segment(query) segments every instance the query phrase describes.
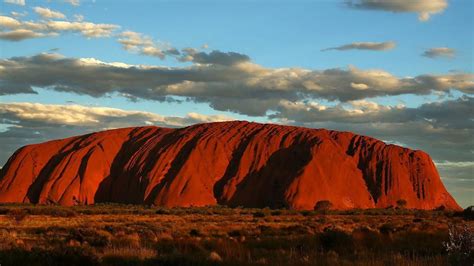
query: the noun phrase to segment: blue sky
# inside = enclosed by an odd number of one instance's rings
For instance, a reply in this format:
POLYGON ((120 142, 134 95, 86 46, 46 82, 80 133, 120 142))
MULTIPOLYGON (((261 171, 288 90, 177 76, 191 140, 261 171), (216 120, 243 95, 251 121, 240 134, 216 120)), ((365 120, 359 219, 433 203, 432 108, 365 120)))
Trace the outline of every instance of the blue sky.
MULTIPOLYGON (((256 62, 267 67, 286 67, 295 66, 316 69, 338 67, 354 64, 361 68, 383 68, 397 75, 412 75, 422 73, 442 73, 452 70, 472 71, 472 49, 473 43, 472 30, 473 18, 471 14, 473 10, 473 2, 466 0, 452 1, 442 14, 432 16, 428 22, 418 23, 415 13, 398 13, 357 10, 351 9, 336 1, 296 1, 292 4, 282 1, 203 1, 98 1, 94 3, 88 2, 76 7, 62 3, 42 1, 34 1, 34 6, 46 6, 72 17, 75 13, 84 15, 86 20, 98 23, 110 23, 120 25, 122 29, 146 33, 157 40, 170 43, 177 47, 198 47, 207 43, 210 48, 225 51, 236 51, 248 55, 256 62), (397 49, 383 54, 370 51, 346 52, 320 52, 321 49, 357 41, 372 41, 377 42, 391 40, 398 42, 397 49), (458 55, 455 59, 438 61, 434 64, 432 60, 418 56, 427 48, 445 46, 458 50, 458 55)), ((61 37, 30 40, 28 42, 2 43, 1 56, 6 57, 34 54, 58 47, 62 54, 78 57, 93 57, 108 61, 123 61, 134 64, 148 64, 177 65, 175 60, 164 61, 123 52, 119 44, 112 39, 93 39, 79 38, 73 34, 67 34, 61 37)), ((39 17, 27 7, 6 4, 2 4, 2 13, 7 14, 11 11, 29 11, 27 18, 39 17)))
MULTIPOLYGON (((449 74, 473 75, 473 18, 474 4, 471 0, 433 1, 446 6, 435 12, 425 21, 420 21, 418 17, 421 11, 408 11, 410 3, 396 10, 385 7, 371 8, 351 8, 346 1, 92 1, 82 1, 76 6, 63 1, 26 1, 24 5, 1 2, 0 14, 22 22, 58 20, 74 21, 74 15, 83 15, 83 22, 113 24, 118 26, 109 36, 89 37, 72 30, 54 32, 57 36, 38 38, 26 38, 19 41, 0 40, 0 57, 7 60, 16 57, 31 57, 43 53, 57 53, 66 58, 93 58, 105 62, 121 62, 131 65, 165 66, 180 69, 196 66, 196 61, 168 55, 163 59, 126 50, 118 40, 124 31, 131 31, 151 37, 155 45, 161 49, 172 47, 184 53, 182 49, 189 48, 208 54, 214 50, 224 53, 233 52, 248 56, 251 63, 270 71, 293 68, 309 71, 322 71, 335 68, 346 70, 352 76, 352 66, 361 71, 364 76, 348 83, 357 85, 367 75, 376 79, 374 72, 363 72, 375 69, 389 73, 400 81, 423 75, 431 75, 437 77, 420 85, 419 80, 413 78, 409 93, 392 93, 390 86, 372 95, 341 100, 340 95, 327 97, 281 98, 288 101, 317 103, 328 107, 341 108, 342 113, 360 107, 363 112, 384 112, 385 108, 403 105, 405 109, 413 108, 423 119, 409 122, 435 129, 453 125, 434 123, 455 114, 456 100, 465 97, 472 97, 472 76, 462 76, 463 84, 455 77, 451 87, 439 84, 449 74), (386 50, 360 49, 320 51, 323 49, 356 43, 381 43, 391 41, 397 43, 395 48, 386 50), (41 7, 62 13, 67 17, 62 19, 42 17, 34 12, 34 7, 41 7), (427 50, 440 47, 449 48, 453 56, 440 55, 432 58, 421 55, 427 50), (435 103, 447 108, 445 113, 421 110, 421 106, 435 103), (379 105, 375 111, 365 103, 363 107, 352 99, 369 101, 379 105), (419 93, 412 90, 430 90, 430 86, 441 86, 426 93, 419 93), (28 12, 25 16, 14 17, 11 12, 28 12)), ((222 115, 234 118, 263 122, 267 121, 317 127, 328 127, 368 134, 414 148, 427 150, 436 161, 457 162, 473 162, 472 123, 472 108, 468 108, 465 121, 461 121, 464 142, 455 144, 465 148, 463 156, 452 156, 445 146, 426 143, 417 136, 410 136, 406 133, 391 133, 375 131, 373 123, 385 124, 388 128, 397 126, 386 118, 363 123, 354 122, 351 114, 341 120, 334 118, 310 120, 311 114, 307 113, 292 117, 281 109, 282 103, 273 103, 263 115, 236 109, 231 105, 207 95, 203 98, 181 94, 171 96, 183 103, 157 101, 146 96, 133 101, 121 96, 118 89, 98 97, 83 90, 67 89, 67 92, 40 86, 32 81, 31 85, 38 94, 18 93, 1 93, 0 103, 27 102, 48 105, 79 105, 143 111, 166 116, 185 116, 191 112, 206 115, 222 115), (267 117, 276 112, 279 118, 267 117), (217 107, 221 102, 225 107, 217 107)), ((474 204, 473 165, 461 169, 463 176, 449 179, 456 166, 445 165, 441 171, 443 178, 449 178, 448 187, 464 206, 474 204), (468 187, 468 193, 456 186, 468 187)), ((46 139, 24 138, 8 147, 14 149, 19 145, 46 139)), ((77 129, 77 134, 101 128, 81 125, 77 129)), ((448 132, 437 132, 439 138, 461 138, 448 132)), ((3 133, 8 132, 11 124, 3 123, 3 133)), ((17 29, 3 28, 3 32, 17 29)), ((352 1, 358 3, 372 0, 352 1)))

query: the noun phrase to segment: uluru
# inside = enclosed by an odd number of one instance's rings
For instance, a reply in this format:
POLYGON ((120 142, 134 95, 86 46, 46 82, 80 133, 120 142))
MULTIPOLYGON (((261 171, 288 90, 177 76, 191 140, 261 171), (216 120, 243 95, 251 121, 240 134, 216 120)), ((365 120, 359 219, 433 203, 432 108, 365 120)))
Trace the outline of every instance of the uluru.
POLYGON ((445 208, 458 210, 459 206, 445 188, 433 162, 427 153, 386 143, 373 138, 345 132, 239 121, 200 124, 176 129, 151 126, 115 129, 22 147, 13 154, 0 172, 0 202, 75 205, 109 202, 133 204, 148 204, 167 207, 221 205, 230 206, 284 208, 312 210, 319 201, 330 201, 334 209, 371 208, 384 208, 397 205, 397 201, 404 200, 407 208, 426 209, 445 208))

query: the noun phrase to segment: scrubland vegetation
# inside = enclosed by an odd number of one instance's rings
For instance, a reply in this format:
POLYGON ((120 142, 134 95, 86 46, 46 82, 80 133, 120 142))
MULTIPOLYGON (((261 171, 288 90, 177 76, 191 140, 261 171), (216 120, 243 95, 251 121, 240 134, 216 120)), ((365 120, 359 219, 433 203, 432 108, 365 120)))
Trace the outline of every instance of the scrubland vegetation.
POLYGON ((132 205, 105 205, 65 207, 57 206, 0 205, 0 265, 7 265, 355 265, 472 265, 473 259, 472 243, 474 223, 472 214, 441 211, 429 211, 407 210, 402 208, 365 210, 337 211, 328 210, 326 204, 316 211, 304 211, 216 207, 194 208, 162 208, 132 205))

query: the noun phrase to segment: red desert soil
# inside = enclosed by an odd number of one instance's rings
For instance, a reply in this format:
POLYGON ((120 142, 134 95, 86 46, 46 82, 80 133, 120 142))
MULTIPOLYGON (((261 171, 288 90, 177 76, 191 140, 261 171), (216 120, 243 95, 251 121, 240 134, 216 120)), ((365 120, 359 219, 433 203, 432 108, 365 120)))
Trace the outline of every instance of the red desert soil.
POLYGON ((221 204, 231 206, 312 209, 318 201, 329 200, 335 209, 366 208, 382 208, 396 205, 399 199, 407 200, 406 208, 432 209, 442 206, 449 209, 461 209, 446 190, 429 155, 424 152, 387 144, 376 139, 345 132, 235 121, 228 122, 201 124, 179 129, 152 127, 123 128, 25 146, 14 153, 0 173, 0 202, 58 203, 62 205, 91 204, 99 202, 141 203, 165 206, 200 206, 221 204))

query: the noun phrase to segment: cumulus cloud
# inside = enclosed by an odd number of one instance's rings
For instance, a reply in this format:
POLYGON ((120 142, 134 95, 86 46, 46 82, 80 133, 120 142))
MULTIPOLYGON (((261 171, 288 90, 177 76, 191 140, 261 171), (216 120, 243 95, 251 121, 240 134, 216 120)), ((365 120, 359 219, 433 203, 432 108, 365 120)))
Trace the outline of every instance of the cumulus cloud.
POLYGON ((10 13, 13 17, 20 18, 18 17, 23 17, 29 14, 28 13, 27 11, 21 12, 17 12, 13 11, 10 13))
POLYGON ((59 19, 63 19, 67 17, 62 13, 61 12, 52 10, 48 8, 38 7, 34 7, 34 11, 43 18, 50 19, 54 18, 59 19))
POLYGON ((161 58, 159 59, 164 59, 166 55, 171 55, 177 53, 176 49, 164 44, 159 44, 154 41, 150 36, 145 35, 141 33, 130 31, 123 31, 119 36, 118 41, 122 46, 125 50, 141 54, 161 58))
POLYGON ((20 147, 27 144, 35 143, 57 138, 62 138, 107 129, 134 126, 141 126, 152 125, 168 127, 181 127, 197 123, 223 121, 232 120, 232 118, 224 115, 205 115, 194 113, 190 113, 183 117, 165 116, 153 113, 140 111, 132 111, 113 108, 84 106, 75 104, 73 105, 57 105, 33 103, 24 103, 0 103, 0 123, 8 125, 7 130, 0 133, 0 144, 2 148, 0 152, 0 165, 3 165, 11 154, 20 147))
POLYGON ((277 109, 282 99, 294 102, 309 99, 320 99, 335 100, 344 102, 364 99, 369 97, 406 94, 429 94, 434 91, 445 92, 454 89, 467 93, 474 93, 474 74, 454 73, 442 75, 421 75, 414 77, 397 77, 383 70, 363 70, 353 67, 342 69, 313 70, 298 68, 266 68, 248 61, 233 61, 219 57, 209 59, 208 64, 197 63, 186 67, 166 67, 147 65, 129 65, 119 62, 109 63, 90 58, 67 58, 57 54, 40 54, 32 57, 16 57, 8 59, 0 59, 0 95, 19 93, 32 93, 35 87, 83 94, 99 97, 113 93, 118 93, 132 98, 165 101, 177 96, 197 102, 209 103, 215 110, 230 111, 251 115, 265 115, 267 111, 277 109))
POLYGON ((19 21, 16 19, 6 16, 0 16, 0 27, 3 28, 12 29, 20 27, 21 25, 20 21, 19 21))
POLYGON ((4 0, 5 3, 13 4, 23 6, 25 5, 25 0, 4 0))
MULTIPOLYGON (((0 16, 0 34, 4 36, 4 40, 14 41, 25 40, 23 39, 51 36, 56 36, 62 33, 68 32, 79 33, 88 38, 93 38, 110 37, 115 30, 119 28, 119 25, 109 24, 96 24, 91 22, 81 21, 75 21, 75 22, 60 20, 43 20, 35 22, 36 21, 23 21, 7 16, 0 16)), ((58 14, 54 11, 41 9, 35 9, 36 12, 40 12, 45 18, 49 16, 49 18, 58 17, 63 14, 58 14)))
POLYGON ((429 20, 431 15, 436 14, 442 12, 447 8, 448 4, 446 0, 346 0, 346 3, 349 7, 361 9, 377 10, 393 12, 409 12, 418 13, 418 19, 421 21, 425 21, 429 20))
POLYGON ((55 36, 58 34, 52 33, 45 34, 43 33, 39 33, 29 30, 23 29, 19 29, 17 30, 13 30, 5 32, 0 32, 0 39, 4 40, 13 41, 21 41, 26 39, 39 38, 46 37, 55 36))
POLYGON ((224 65, 228 65, 228 66, 251 61, 250 58, 246 55, 234 52, 223 52, 216 50, 209 53, 197 51, 196 49, 189 48, 187 49, 183 49, 183 54, 180 58, 180 61, 187 62, 187 61, 200 64, 209 64, 224 65))
POLYGON ((80 22, 84 20, 84 16, 79 14, 75 14, 74 17, 75 21, 79 21, 80 22))
POLYGON ((336 47, 326 48, 321 51, 336 50, 342 51, 351 50, 362 50, 381 51, 385 51, 394 49, 396 47, 396 43, 393 41, 390 41, 386 42, 356 42, 336 47))
POLYGON ((462 130, 474 130, 474 114, 471 107, 474 106, 474 98, 466 95, 455 100, 451 100, 439 102, 427 103, 415 108, 409 108, 402 105, 394 106, 387 106, 365 100, 359 100, 333 106, 328 106, 322 105, 316 102, 297 102, 281 101, 276 113, 269 116, 271 118, 278 118, 302 123, 325 122, 348 123, 386 123, 427 122, 435 128, 446 128, 462 130))
POLYGON ((132 111, 106 107, 100 107, 86 106, 75 104, 70 105, 46 104, 23 102, 18 103, 0 103, 0 113, 3 123, 24 127, 47 126, 70 126, 93 127, 100 129, 145 125, 152 125, 174 127, 180 127, 196 123, 232 120, 232 118, 224 115, 205 115, 194 113, 190 113, 183 117, 164 116, 153 113, 141 111, 132 111))
POLYGON ((63 31, 76 32, 80 32, 83 36, 91 38, 110 37, 115 29, 119 28, 119 26, 111 24, 97 24, 90 22, 82 22, 84 21, 79 22, 59 21, 48 21, 46 25, 51 30, 59 32, 63 31))
MULTIPOLYGON (((251 59, 246 55, 233 52, 223 52, 215 50, 209 53, 193 48, 185 48, 180 50, 166 43, 158 42, 154 41, 152 37, 144 34, 132 31, 124 31, 118 35, 118 41, 125 50, 143 55, 157 57, 161 59, 165 59, 165 57, 172 57, 181 62, 192 62, 198 64, 231 65, 249 61, 251 59)), ((201 48, 208 49, 207 44, 201 48)))
POLYGON ((422 56, 430 58, 438 58, 442 57, 449 58, 453 58, 455 55, 455 50, 447 47, 439 47, 435 48, 431 48, 423 52, 422 56))

